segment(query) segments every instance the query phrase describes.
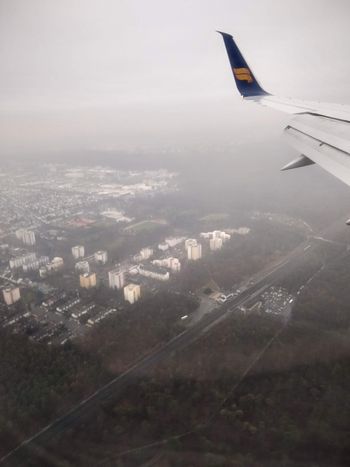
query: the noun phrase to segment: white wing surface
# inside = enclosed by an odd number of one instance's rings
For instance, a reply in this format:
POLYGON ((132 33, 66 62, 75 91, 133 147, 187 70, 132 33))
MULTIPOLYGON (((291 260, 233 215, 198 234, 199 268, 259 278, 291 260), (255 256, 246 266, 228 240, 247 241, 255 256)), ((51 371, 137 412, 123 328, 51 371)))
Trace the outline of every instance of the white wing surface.
POLYGON ((240 51, 231 35, 220 32, 223 38, 237 88, 245 100, 253 102, 295 115, 283 132, 289 143, 300 153, 299 157, 285 166, 282 170, 286 170, 316 163, 324 169, 345 183, 350 186, 350 107, 332 104, 321 104, 313 102, 306 102, 285 98, 280 98, 270 94, 261 87, 240 51))

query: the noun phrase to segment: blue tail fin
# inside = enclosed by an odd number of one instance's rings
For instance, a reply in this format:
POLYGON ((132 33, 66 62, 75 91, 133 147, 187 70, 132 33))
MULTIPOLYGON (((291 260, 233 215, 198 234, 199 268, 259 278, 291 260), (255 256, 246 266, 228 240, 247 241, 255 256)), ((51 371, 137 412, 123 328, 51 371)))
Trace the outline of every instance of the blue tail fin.
POLYGON ((248 97, 269 95, 259 84, 236 44, 234 41, 232 36, 226 33, 220 31, 216 31, 222 35, 233 73, 237 88, 243 97, 248 97))

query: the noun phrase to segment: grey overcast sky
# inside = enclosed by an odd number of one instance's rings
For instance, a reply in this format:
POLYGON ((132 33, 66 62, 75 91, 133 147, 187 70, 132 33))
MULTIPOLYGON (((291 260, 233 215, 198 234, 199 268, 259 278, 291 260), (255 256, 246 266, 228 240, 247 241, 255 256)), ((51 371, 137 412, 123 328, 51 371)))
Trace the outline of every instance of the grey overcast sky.
POLYGON ((233 34, 255 73, 266 89, 279 95, 332 102, 350 103, 349 28, 350 1, 345 0, 69 0, 0 0, 0 154, 55 150, 127 149, 201 146, 225 144, 250 139, 253 132, 257 141, 278 135, 287 119, 283 114, 243 103, 235 90, 222 40, 215 30, 220 29, 233 34))

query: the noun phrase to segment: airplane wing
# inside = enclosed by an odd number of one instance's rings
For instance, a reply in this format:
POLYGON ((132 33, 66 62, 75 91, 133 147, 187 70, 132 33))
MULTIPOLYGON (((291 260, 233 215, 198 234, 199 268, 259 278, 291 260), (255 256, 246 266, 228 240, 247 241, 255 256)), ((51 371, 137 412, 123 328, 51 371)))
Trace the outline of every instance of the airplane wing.
POLYGON ((222 35, 237 88, 245 100, 251 101, 295 115, 284 130, 285 135, 292 146, 300 153, 299 157, 281 169, 286 170, 316 163, 324 169, 345 183, 350 186, 350 107, 335 104, 321 105, 317 103, 300 101, 292 99, 277 97, 265 91, 258 82, 231 35, 218 31, 222 35))

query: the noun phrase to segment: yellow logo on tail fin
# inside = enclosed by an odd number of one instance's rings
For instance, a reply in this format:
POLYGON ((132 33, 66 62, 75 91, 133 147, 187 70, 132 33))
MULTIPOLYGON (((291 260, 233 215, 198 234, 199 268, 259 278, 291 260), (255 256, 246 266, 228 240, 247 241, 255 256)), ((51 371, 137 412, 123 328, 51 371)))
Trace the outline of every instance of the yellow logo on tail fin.
POLYGON ((233 73, 237 80, 246 81, 249 83, 251 83, 253 82, 253 78, 249 69, 247 68, 233 68, 233 73))

